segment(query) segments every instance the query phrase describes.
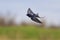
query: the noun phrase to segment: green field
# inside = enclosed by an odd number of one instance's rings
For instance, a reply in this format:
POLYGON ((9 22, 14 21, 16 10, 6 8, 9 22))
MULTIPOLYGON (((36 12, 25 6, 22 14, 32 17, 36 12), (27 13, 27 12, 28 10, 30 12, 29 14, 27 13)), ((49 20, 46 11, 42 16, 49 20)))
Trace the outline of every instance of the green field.
POLYGON ((55 29, 51 28, 43 28, 32 26, 25 26, 27 27, 21 26, 16 26, 12 27, 0 27, 0 40, 60 40, 60 29, 56 29, 55 27, 55 29))

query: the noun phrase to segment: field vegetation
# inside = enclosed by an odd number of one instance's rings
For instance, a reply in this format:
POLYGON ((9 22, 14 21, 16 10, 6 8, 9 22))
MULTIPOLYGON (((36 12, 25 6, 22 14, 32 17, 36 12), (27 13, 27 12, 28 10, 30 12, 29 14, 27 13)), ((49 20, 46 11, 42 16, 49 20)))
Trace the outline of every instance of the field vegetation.
POLYGON ((31 26, 25 26, 27 27, 23 26, 18 26, 10 27, 6 26, 8 27, 0 27, 0 40, 60 40, 60 28, 41 28, 43 27, 39 28, 41 27, 31 26))

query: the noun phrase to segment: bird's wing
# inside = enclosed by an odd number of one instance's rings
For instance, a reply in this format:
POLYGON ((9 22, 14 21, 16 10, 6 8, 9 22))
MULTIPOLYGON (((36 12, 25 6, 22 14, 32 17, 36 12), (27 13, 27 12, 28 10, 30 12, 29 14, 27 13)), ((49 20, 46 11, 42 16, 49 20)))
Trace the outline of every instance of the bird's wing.
POLYGON ((30 8, 29 8, 27 12, 27 14, 34 14, 30 8))
POLYGON ((34 18, 30 18, 34 21, 40 23, 42 23, 40 20, 35 17, 34 18))

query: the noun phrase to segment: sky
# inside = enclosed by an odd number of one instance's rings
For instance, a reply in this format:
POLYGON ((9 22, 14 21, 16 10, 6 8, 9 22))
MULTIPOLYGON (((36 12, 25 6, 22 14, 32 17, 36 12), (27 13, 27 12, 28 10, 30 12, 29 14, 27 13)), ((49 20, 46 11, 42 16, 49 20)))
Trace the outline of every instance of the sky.
POLYGON ((9 11, 13 14, 16 14, 16 20, 17 22, 25 20, 27 23, 27 21, 31 21, 31 19, 30 19, 26 16, 27 10, 28 8, 32 8, 30 9, 35 13, 39 13, 39 17, 40 16, 44 17, 44 15, 47 22, 48 23, 60 24, 60 0, 0 0, 0 14, 1 12, 4 16, 7 12, 8 11, 9 11))

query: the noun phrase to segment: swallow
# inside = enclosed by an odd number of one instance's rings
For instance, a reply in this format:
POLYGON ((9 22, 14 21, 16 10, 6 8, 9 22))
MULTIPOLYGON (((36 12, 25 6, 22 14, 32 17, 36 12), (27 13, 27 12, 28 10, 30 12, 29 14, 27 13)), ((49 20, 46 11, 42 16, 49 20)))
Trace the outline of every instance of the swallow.
POLYGON ((33 13, 35 12, 31 12, 33 11, 29 8, 28 7, 27 14, 26 15, 30 18, 31 18, 32 21, 34 21, 38 23, 43 23, 37 18, 42 18, 38 16, 40 15, 33 13))

